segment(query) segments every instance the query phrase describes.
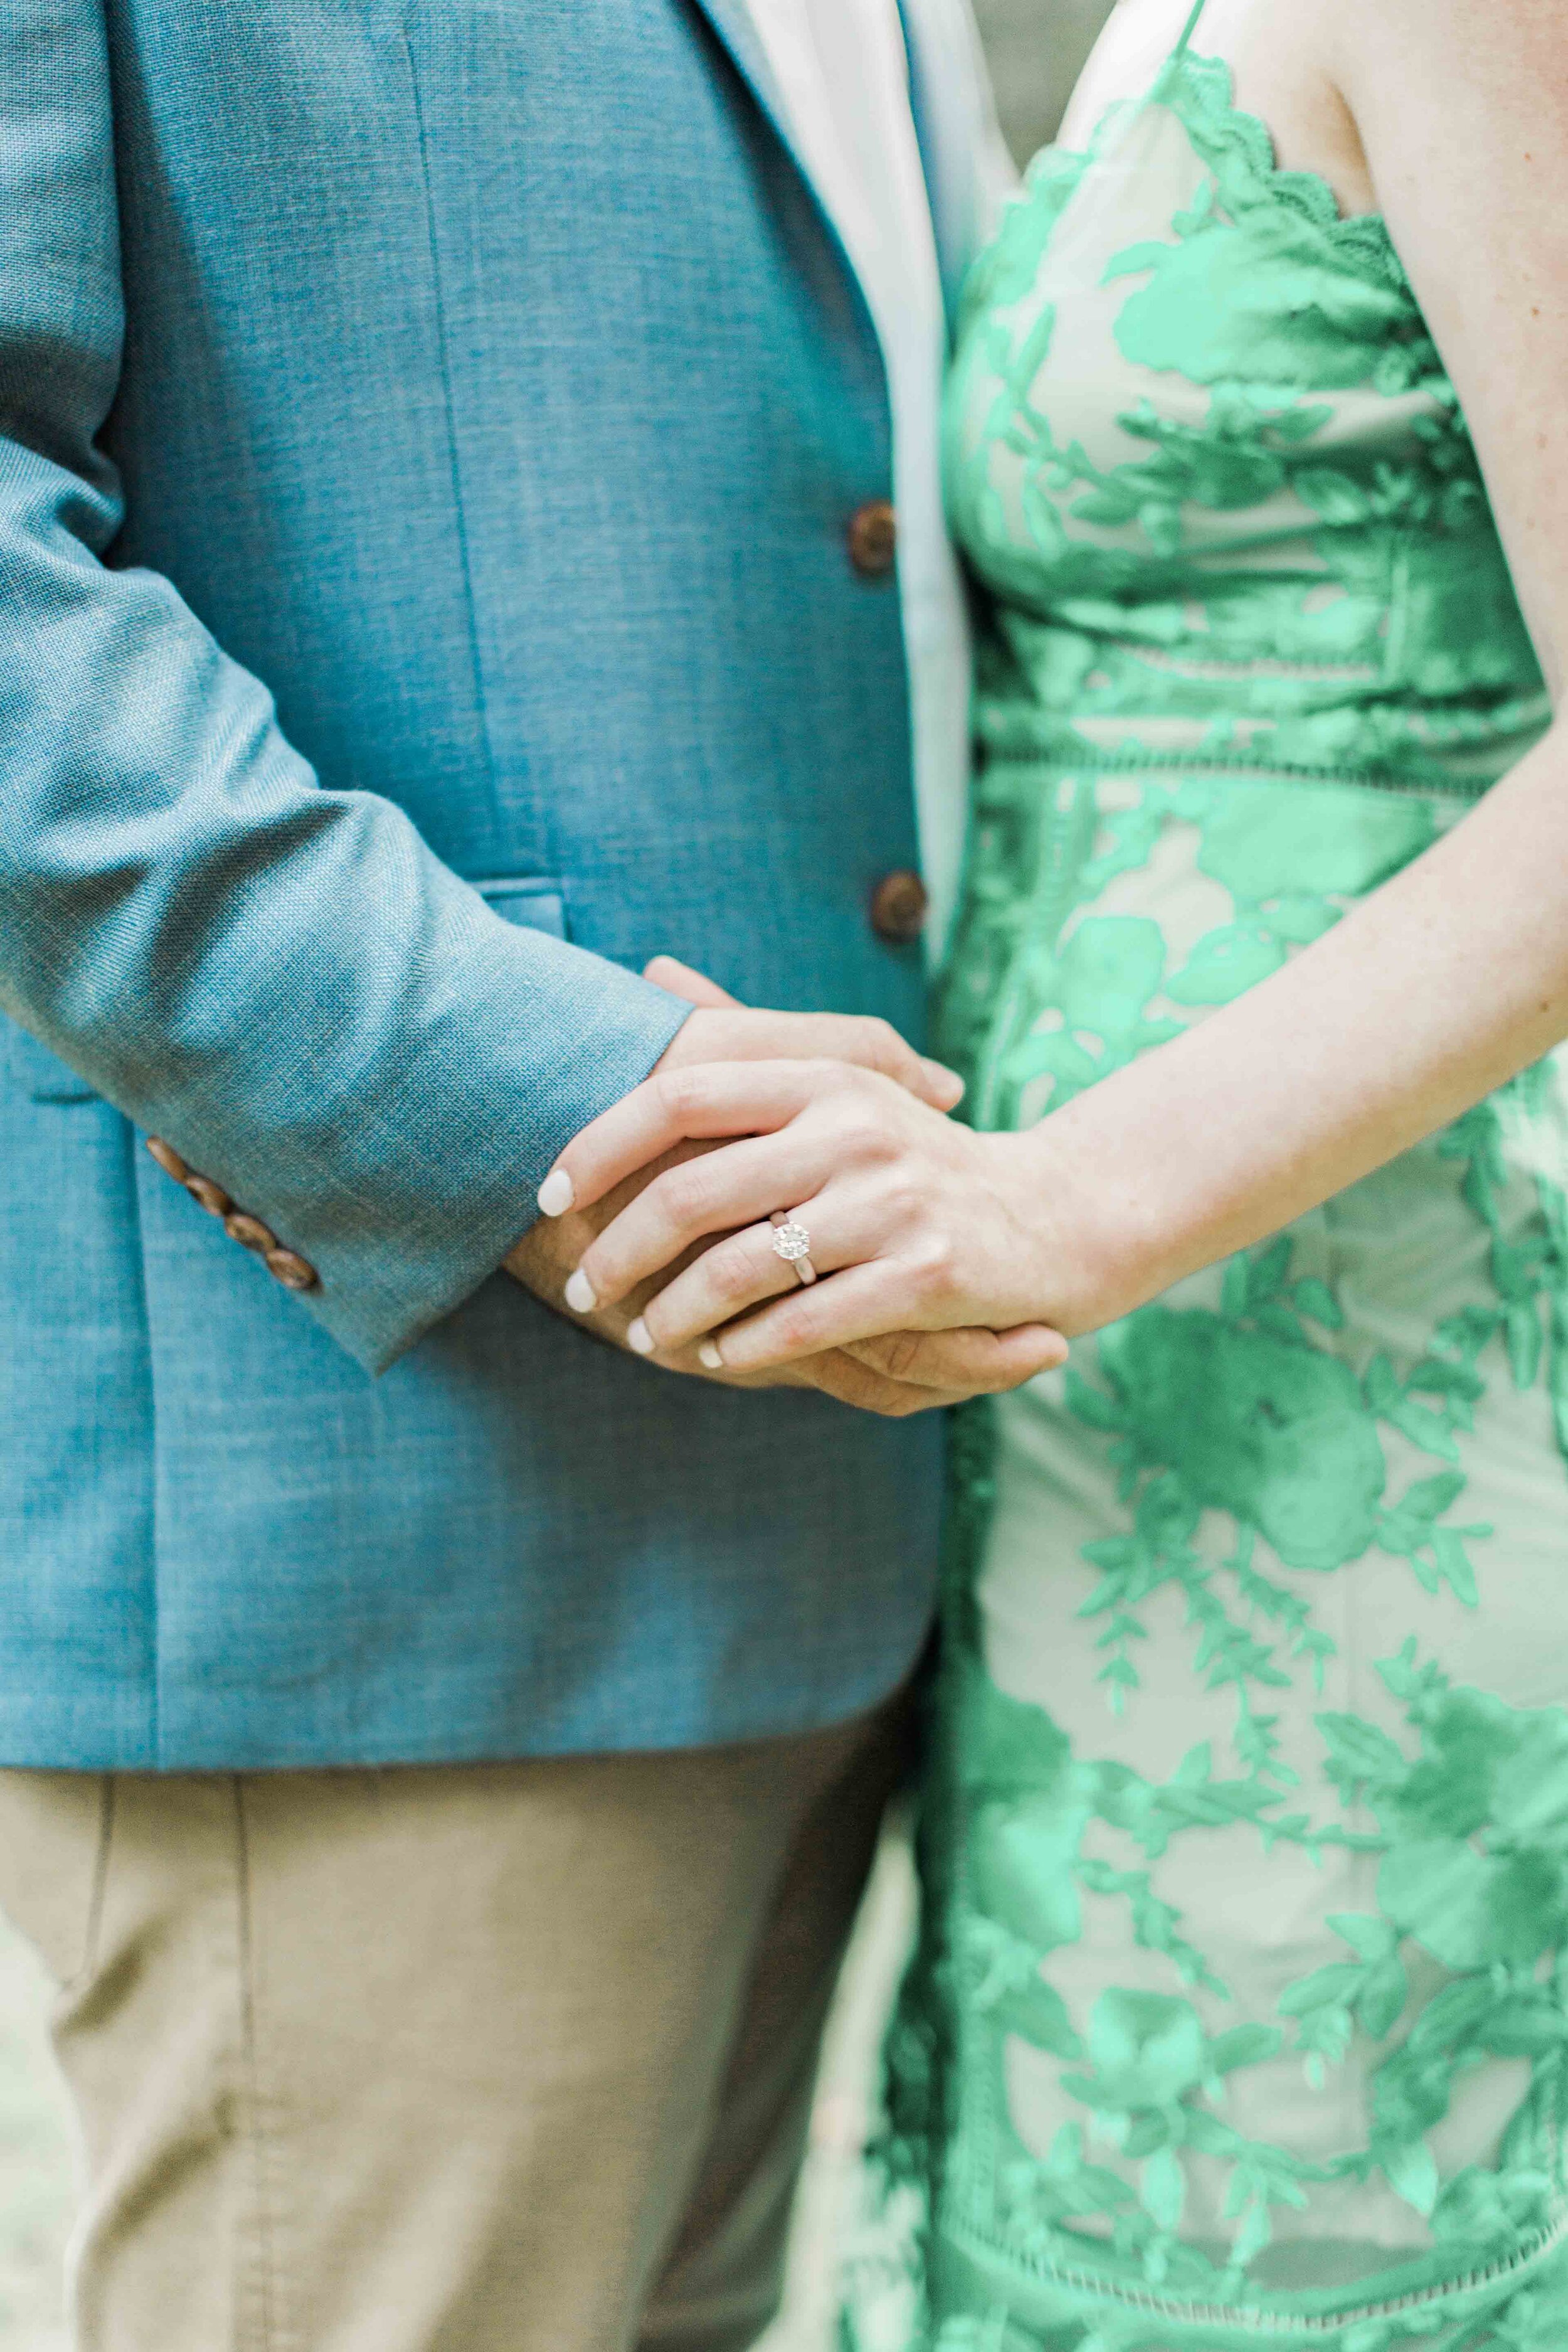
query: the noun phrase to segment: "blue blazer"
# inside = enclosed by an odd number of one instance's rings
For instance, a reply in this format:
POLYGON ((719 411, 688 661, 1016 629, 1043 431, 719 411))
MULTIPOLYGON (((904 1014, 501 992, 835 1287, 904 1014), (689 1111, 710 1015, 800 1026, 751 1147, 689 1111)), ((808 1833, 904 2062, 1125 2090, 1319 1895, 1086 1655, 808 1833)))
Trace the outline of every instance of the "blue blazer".
MULTIPOLYGON (((847 562, 847 520, 891 485, 887 390, 864 299, 780 131, 738 7, 654 0, 8 0, 0 19, 0 1762, 109 1769, 322 1765, 684 1744, 812 1727, 874 1702, 909 1665, 928 1619, 940 1486, 939 1425, 863 1419, 808 1394, 731 1395, 650 1370, 569 1328, 494 1271, 566 1139, 650 1068, 687 1010, 635 975, 656 950, 689 957, 751 1003, 873 1011, 920 1032, 919 953, 874 936, 866 904, 879 876, 917 861, 897 594, 847 562), (292 1293, 153 1163, 137 1132, 159 1134, 320 1276, 292 1293)), ((972 224, 960 118, 922 122, 951 276, 972 224)))

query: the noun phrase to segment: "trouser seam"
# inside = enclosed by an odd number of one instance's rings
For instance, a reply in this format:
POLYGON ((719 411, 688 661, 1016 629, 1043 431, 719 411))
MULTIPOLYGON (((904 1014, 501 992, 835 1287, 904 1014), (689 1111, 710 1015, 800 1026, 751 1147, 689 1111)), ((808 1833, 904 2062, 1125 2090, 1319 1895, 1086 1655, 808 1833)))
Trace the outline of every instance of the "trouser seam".
POLYGON ((279 2352, 280 2340, 277 2326, 275 2249, 266 2150, 255 1988, 254 1907, 249 1830, 243 1776, 236 1774, 232 1780, 236 1827, 239 2014, 247 2121, 256 2212, 259 2315, 262 2352, 279 2352))

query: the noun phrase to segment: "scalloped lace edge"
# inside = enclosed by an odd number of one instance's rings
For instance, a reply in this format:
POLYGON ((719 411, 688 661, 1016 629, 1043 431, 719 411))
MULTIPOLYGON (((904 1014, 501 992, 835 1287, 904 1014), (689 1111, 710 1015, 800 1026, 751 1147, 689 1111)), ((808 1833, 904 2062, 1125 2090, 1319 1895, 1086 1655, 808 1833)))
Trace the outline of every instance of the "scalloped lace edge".
POLYGON ((1324 235, 1356 250, 1387 279, 1408 285, 1384 214, 1376 211, 1347 215, 1331 184, 1320 172, 1282 166, 1273 132, 1262 118, 1237 105, 1234 69, 1228 60, 1186 49, 1170 58, 1151 96, 1159 97, 1169 81, 1184 85, 1196 101, 1203 126, 1215 142, 1239 154, 1258 184, 1260 201, 1267 195, 1283 201, 1324 235))

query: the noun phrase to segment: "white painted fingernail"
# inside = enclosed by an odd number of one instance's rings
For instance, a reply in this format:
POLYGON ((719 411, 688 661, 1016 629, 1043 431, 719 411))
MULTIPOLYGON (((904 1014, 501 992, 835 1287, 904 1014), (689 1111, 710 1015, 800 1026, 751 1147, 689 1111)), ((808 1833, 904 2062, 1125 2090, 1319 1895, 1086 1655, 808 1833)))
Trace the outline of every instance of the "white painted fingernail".
POLYGON ((589 1279, 580 1267, 569 1278, 565 1286, 564 1295, 567 1305, 578 1313, 585 1314, 593 1311, 598 1304, 596 1295, 589 1279))
POLYGON ((710 1340, 703 1340, 699 1349, 699 1359, 705 1368, 715 1370, 723 1369, 723 1360, 718 1346, 710 1340))
POLYGON ((550 1172, 538 1189, 537 1204, 542 1214, 553 1218, 563 1214, 572 1208, 574 1199, 574 1188, 571 1177, 564 1170, 558 1168, 550 1172))
POLYGON ((631 1323, 626 1333, 628 1347, 639 1355, 647 1356, 654 1352, 655 1344, 645 1320, 639 1317, 631 1323))

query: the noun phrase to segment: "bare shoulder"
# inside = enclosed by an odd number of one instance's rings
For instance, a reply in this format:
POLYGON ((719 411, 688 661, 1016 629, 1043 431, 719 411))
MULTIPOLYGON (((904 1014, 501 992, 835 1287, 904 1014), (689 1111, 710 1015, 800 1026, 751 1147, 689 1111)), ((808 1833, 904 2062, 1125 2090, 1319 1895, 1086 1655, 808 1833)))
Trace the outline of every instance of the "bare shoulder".
POLYGON ((1360 127, 1386 208, 1398 209, 1419 176, 1446 166, 1483 204, 1489 187, 1500 202, 1511 205, 1536 189, 1552 194, 1560 210, 1568 184, 1568 53, 1561 0, 1325 0, 1335 77, 1360 127))
POLYGON ((1334 69, 1363 147, 1378 205, 1467 415, 1526 613, 1555 688, 1568 673, 1568 445, 1560 388, 1568 377, 1568 44, 1562 39, 1562 0, 1324 0, 1331 14, 1334 69))
MULTIPOLYGON (((1267 122, 1284 166, 1314 172, 1328 180, 1348 212, 1373 209, 1373 197, 1353 124, 1332 70, 1334 0, 1206 0, 1193 27, 1194 47, 1202 55, 1223 58, 1232 68, 1238 106, 1267 122)), ((1111 101, 1147 89, 1194 16, 1193 0, 1118 0, 1074 95, 1061 137, 1068 146, 1081 146, 1111 101)))
POLYGON ((1568 260, 1568 42, 1563 41, 1562 0, 1324 0, 1332 70, 1357 127, 1379 201, 1438 334, 1456 331, 1482 296, 1506 299, 1538 267, 1559 277, 1568 260))
POLYGON ((1568 54, 1561 0, 1381 0, 1372 8, 1362 0, 1321 0, 1323 21, 1341 68, 1364 99, 1368 79, 1403 70, 1414 74, 1429 92, 1441 76, 1458 76, 1452 96, 1460 101, 1466 84, 1539 100, 1553 92, 1559 103, 1568 97, 1568 54))

